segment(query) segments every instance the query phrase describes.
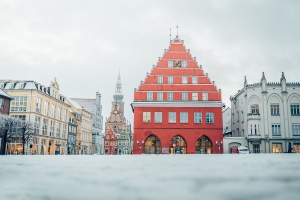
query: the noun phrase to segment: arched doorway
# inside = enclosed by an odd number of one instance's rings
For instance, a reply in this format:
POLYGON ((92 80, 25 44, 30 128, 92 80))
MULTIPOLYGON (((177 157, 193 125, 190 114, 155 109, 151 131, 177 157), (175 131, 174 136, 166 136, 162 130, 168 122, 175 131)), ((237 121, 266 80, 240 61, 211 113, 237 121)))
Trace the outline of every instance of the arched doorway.
POLYGON ((202 136, 199 138, 198 139, 196 143, 196 154, 211 154, 212 152, 212 143, 210 139, 206 136, 202 136))
POLYGON ((181 136, 177 135, 178 136, 173 137, 171 141, 170 140, 170 145, 169 150, 170 148, 170 154, 186 154, 186 141, 181 136))
POLYGON ((144 144, 144 153, 147 154, 160 154, 161 152, 161 143, 159 139, 159 138, 154 135, 150 135, 146 140, 144 144))

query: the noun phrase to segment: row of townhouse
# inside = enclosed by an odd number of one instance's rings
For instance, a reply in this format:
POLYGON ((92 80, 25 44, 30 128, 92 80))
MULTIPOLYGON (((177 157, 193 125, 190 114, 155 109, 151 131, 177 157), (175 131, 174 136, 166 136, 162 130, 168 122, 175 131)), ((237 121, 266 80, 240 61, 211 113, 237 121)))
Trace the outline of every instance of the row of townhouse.
POLYGON ((224 153, 233 153, 237 146, 248 146, 251 153, 300 153, 300 83, 296 82, 287 82, 284 73, 282 72, 280 82, 267 82, 264 72, 260 82, 252 84, 248 84, 245 76, 244 87, 234 95, 230 97, 231 103, 231 108, 223 110, 224 151, 224 153))
POLYGON ((97 152, 92 152, 92 143, 93 117, 91 113, 75 102, 70 100, 59 93, 59 86, 56 79, 47 87, 34 81, 24 81, 0 80, 0 89, 12 98, 9 107, 9 115, 35 124, 35 129, 36 135, 26 142, 27 144, 23 146, 22 138, 14 138, 5 145, 5 154, 16 154, 16 152, 22 152, 21 149, 25 148, 24 154, 41 155, 50 155, 59 154, 63 155, 68 154, 91 154, 97 152))

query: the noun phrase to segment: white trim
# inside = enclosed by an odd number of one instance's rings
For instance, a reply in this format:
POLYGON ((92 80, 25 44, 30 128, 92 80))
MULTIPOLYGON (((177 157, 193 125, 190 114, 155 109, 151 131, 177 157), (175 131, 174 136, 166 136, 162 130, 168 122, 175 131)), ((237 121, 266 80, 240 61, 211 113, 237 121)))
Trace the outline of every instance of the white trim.
POLYGON ((133 108, 136 107, 223 107, 224 103, 219 101, 214 102, 204 101, 206 102, 198 101, 174 101, 170 102, 166 101, 162 102, 146 102, 142 101, 144 102, 134 102, 131 104, 133 108))

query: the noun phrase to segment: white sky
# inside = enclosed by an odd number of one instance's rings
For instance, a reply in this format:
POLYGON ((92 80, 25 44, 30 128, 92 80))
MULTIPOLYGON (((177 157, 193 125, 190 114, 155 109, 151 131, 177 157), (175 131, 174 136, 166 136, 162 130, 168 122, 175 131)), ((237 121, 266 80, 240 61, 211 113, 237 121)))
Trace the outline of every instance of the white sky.
POLYGON ((244 76, 246 75, 249 83, 259 82, 264 70, 268 82, 279 82, 283 70, 288 82, 294 82, 299 81, 300 72, 299 68, 300 60, 300 1, 268 0, 262 1, 258 0, 246 1, 233 0, 211 1, 189 0, 175 1, 147 0, 91 1, 84 0, 24 1, 0 0, 0 79, 25 80, 33 80, 41 83, 47 87, 56 76, 63 95, 72 98, 94 98, 97 90, 102 94, 102 101, 104 121, 109 115, 119 68, 121 72, 125 105, 125 117, 133 123, 133 115, 130 104, 133 100, 134 88, 138 87, 140 80, 144 80, 146 73, 151 71, 152 66, 169 46, 169 29, 172 28, 172 39, 176 34, 176 23, 179 19, 179 37, 184 40, 187 48, 191 49, 192 56, 197 57, 198 63, 203 65, 203 69, 222 91, 223 101, 226 105, 230 106, 229 96, 234 94, 243 87, 244 76))

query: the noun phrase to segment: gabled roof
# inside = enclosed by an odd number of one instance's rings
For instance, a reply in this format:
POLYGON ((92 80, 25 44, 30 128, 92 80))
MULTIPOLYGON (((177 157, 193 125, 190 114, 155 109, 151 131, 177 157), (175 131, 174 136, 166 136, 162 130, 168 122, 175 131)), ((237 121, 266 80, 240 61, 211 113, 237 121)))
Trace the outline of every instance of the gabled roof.
POLYGON ((10 96, 5 92, 1 89, 0 90, 0 96, 2 96, 12 99, 12 97, 10 96))

